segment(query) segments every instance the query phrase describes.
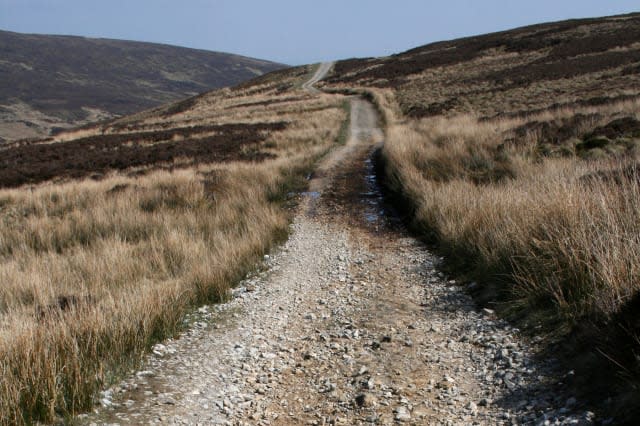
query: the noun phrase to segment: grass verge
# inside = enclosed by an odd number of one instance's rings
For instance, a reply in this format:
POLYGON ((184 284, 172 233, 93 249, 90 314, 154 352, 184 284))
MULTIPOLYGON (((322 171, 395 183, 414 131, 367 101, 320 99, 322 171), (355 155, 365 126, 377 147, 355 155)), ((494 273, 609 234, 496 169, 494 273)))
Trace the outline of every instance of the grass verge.
POLYGON ((345 100, 342 105, 342 109, 344 110, 346 117, 341 126, 338 135, 337 140, 337 144, 342 145, 346 144, 350 135, 351 115, 351 103, 347 100, 345 100))

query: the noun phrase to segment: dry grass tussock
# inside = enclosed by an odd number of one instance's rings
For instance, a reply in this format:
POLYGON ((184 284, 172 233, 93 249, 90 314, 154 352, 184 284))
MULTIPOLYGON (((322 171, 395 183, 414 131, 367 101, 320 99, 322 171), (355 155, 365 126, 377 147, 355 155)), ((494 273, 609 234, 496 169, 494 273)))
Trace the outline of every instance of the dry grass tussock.
MULTIPOLYGON (((529 134, 520 140, 503 142, 511 130, 525 123, 524 119, 481 122, 470 116, 460 116, 453 118, 437 118, 390 126, 384 151, 391 182, 411 200, 415 209, 415 224, 426 234, 433 238, 455 262, 465 265, 488 282, 500 281, 495 290, 529 312, 539 309, 550 310, 566 320, 575 321, 587 318, 600 320, 610 318, 639 290, 640 224, 640 179, 636 166, 636 151, 628 150, 622 155, 603 155, 580 158, 566 149, 560 154, 541 150, 535 134, 529 134)), ((629 102, 600 109, 600 125, 616 114, 636 116, 640 110, 637 103, 629 102)), ((590 112, 562 110, 555 117, 590 112)), ((543 116, 528 119, 549 119, 550 111, 543 116)))
MULTIPOLYGON (((185 314, 196 305, 226 299, 230 287, 255 265, 260 256, 287 233, 289 216, 282 204, 289 191, 299 190, 313 164, 337 140, 341 124, 347 118, 339 100, 320 97, 292 109, 287 101, 279 108, 254 107, 253 119, 264 120, 273 114, 289 124, 284 131, 270 133, 259 147, 275 155, 263 161, 171 166, 149 167, 144 173, 112 172, 101 180, 69 180, 56 184, 46 183, 35 187, 0 190, 0 349, 0 424, 17 424, 55 420, 91 407, 97 391, 136 364, 153 343, 179 331, 185 314)), ((213 108, 208 114, 201 108, 197 114, 187 111, 179 113, 188 117, 164 120, 174 127, 215 122, 219 116, 228 117, 227 110, 213 108)), ((163 121, 150 114, 145 118, 127 122, 138 129, 162 125, 163 121)), ((235 104, 249 99, 234 99, 235 104)))

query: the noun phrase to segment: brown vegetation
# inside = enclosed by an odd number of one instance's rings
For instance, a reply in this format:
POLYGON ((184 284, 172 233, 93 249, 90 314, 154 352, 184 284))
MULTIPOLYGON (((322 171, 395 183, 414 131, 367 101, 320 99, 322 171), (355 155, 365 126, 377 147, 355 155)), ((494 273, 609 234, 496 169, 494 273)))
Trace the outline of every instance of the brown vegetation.
POLYGON ((180 166, 187 167, 196 164, 229 161, 261 161, 273 155, 260 151, 260 142, 264 141, 271 132, 284 130, 287 125, 283 121, 274 123, 234 124, 215 126, 196 126, 185 128, 144 132, 103 134, 85 137, 62 143, 15 143, 1 150, 2 156, 0 163, 0 187, 13 187, 29 183, 33 184, 59 177, 68 177, 79 178, 91 175, 98 175, 113 170, 124 170, 134 167, 153 167, 180 162, 180 166))
MULTIPOLYGON (((390 128, 385 153, 394 182, 414 200, 416 220, 451 256, 484 273, 512 275, 518 284, 506 290, 510 298, 525 300, 522 306, 553 305, 564 318, 606 318, 619 310, 637 291, 635 260, 640 251, 634 244, 637 220, 637 205, 640 189, 635 171, 637 149, 605 152, 601 145, 582 148, 591 152, 590 161, 578 160, 575 154, 585 142, 578 138, 554 151, 547 149, 548 136, 538 131, 522 135, 522 120, 478 123, 474 118, 462 116, 457 118, 428 120, 390 128), (495 138, 496 133, 511 135, 512 128, 518 136, 514 143, 506 144, 495 138), (595 150, 604 151, 597 156, 595 150)), ((639 104, 618 105, 617 114, 637 114, 639 104)), ((576 130, 590 142, 593 132, 576 130)), ((608 122, 604 117, 591 125, 608 122)), ((561 122, 571 119, 566 116, 555 119, 561 122)))
POLYGON ((0 116, 0 135, 9 140, 50 134, 85 123, 140 111, 194 94, 240 83, 261 74, 286 67, 284 65, 235 55, 158 44, 68 36, 22 34, 0 31, 0 51, 2 52, 0 94, 4 107, 0 116))

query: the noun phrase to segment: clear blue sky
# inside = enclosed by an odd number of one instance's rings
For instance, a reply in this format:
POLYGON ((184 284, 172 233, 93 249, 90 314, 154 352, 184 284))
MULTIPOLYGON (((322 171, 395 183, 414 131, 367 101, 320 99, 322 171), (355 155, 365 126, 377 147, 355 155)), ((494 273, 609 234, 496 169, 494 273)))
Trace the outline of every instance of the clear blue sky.
POLYGON ((379 56, 395 53, 435 41, 507 29, 528 24, 572 18, 600 16, 640 11, 640 2, 636 0, 414 0, 80 0, 0 0, 0 29, 19 32, 50 34, 65 34, 157 42, 234 53, 292 64, 300 64, 352 57, 379 56))

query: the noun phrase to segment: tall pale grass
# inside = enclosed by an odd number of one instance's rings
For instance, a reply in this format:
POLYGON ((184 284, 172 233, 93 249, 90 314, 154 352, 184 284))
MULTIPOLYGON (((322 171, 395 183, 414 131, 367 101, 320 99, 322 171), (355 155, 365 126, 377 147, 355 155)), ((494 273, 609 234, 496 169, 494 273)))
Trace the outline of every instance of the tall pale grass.
POLYGON ((3 373, 0 407, 4 423, 21 422, 21 411, 38 418, 52 419, 56 413, 72 412, 90 404, 96 385, 107 383, 113 366, 123 361, 121 357, 137 356, 154 341, 176 330, 185 311, 194 304, 224 299, 227 289, 274 240, 286 232, 286 218, 266 197, 265 193, 277 184, 278 174, 243 166, 213 170, 221 175, 220 183, 209 194, 206 181, 194 170, 170 173, 160 172, 133 180, 117 178, 97 183, 85 182, 27 192, 10 191, 5 208, 19 207, 28 214, 2 225, 3 253, 0 275, 4 284, 1 294, 0 363, 3 373), (58 296, 79 298, 75 306, 63 313, 54 307, 58 296), (116 193, 108 193, 116 186, 130 185, 116 193), (51 200, 65 200, 66 206, 51 200))
POLYGON ((624 166, 623 160, 584 161, 576 158, 541 158, 535 154, 534 145, 525 143, 513 148, 501 146, 504 132, 520 122, 477 123, 471 116, 450 119, 436 119, 389 127, 384 153, 391 182, 413 203, 415 224, 439 243, 441 248, 454 260, 469 267, 483 278, 508 283, 497 287, 509 300, 518 302, 521 308, 550 307, 563 318, 573 320, 588 317, 607 318, 613 314, 640 289, 638 281, 640 250, 640 176, 630 176, 621 180, 588 178, 598 172, 613 173, 624 166))

